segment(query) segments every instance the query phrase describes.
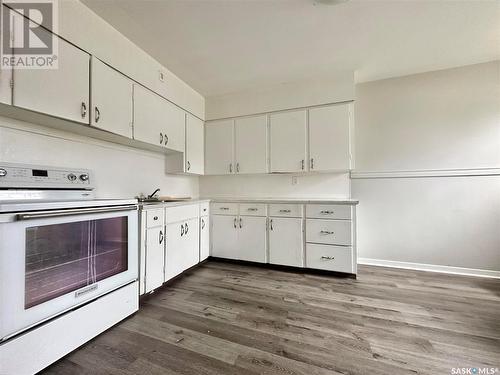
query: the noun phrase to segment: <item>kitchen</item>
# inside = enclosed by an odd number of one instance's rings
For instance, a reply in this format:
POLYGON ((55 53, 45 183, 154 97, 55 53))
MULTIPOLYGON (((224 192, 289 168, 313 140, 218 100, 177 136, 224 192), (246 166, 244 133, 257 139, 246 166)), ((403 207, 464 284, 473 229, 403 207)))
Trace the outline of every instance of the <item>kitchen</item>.
POLYGON ((459 368, 498 369, 500 285, 500 71, 498 2, 377 2, 319 0, 254 2, 47 0, 52 13, 22 1, 2 2, 2 32, 11 32, 12 44, 2 45, 2 56, 14 56, 9 65, 27 58, 18 33, 28 32, 50 45, 57 64, 36 69, 2 64, 0 78, 0 374, 71 373, 281 373, 451 373, 459 368))

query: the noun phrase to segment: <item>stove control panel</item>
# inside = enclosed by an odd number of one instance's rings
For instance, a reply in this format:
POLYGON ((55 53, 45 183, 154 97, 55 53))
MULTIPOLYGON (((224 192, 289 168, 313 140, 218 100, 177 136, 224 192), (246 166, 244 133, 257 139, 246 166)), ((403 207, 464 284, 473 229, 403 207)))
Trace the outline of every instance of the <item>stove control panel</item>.
POLYGON ((54 189, 78 189, 93 190, 93 180, 91 171, 83 169, 65 168, 26 165, 22 164, 4 163, 0 163, 0 188, 12 188, 10 189, 25 188, 54 189))

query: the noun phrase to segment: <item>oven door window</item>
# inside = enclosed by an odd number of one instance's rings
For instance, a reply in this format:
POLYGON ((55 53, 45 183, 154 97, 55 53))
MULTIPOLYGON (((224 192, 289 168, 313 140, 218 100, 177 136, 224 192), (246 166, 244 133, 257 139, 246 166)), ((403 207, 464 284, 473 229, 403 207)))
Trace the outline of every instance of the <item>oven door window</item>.
POLYGON ((128 217, 124 216, 94 220, 30 227, 26 229, 25 290, 25 309, 27 309, 125 271, 128 269, 128 217))

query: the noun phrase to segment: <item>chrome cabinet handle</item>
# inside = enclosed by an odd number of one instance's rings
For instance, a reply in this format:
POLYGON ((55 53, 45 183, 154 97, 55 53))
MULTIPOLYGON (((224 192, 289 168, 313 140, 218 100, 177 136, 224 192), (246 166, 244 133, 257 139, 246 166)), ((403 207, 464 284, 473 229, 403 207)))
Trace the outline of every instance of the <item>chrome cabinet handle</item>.
POLYGON ((187 170, 189 171, 191 167, 191 165, 189 161, 187 161, 187 170))
POLYGON ((99 121, 100 117, 100 112, 97 106, 95 108, 95 122, 97 123, 99 121))
POLYGON ((332 211, 327 210, 323 210, 319 212, 322 214, 334 214, 334 213, 333 209, 332 211))
POLYGON ((236 172, 239 173, 240 172, 239 161, 236 165, 236 172))
POLYGON ((232 173, 233 173, 233 170, 232 163, 230 163, 229 168, 229 172, 232 173))
POLYGON ((239 227, 241 230, 242 226, 242 219, 240 216, 239 223, 239 227))
POLYGON ((336 257, 328 256, 321 256, 321 259, 324 260, 334 260, 335 258, 336 257))
POLYGON ((235 216, 234 221, 234 223, 233 223, 235 230, 237 227, 237 219, 235 216))
POLYGON ((189 228, 187 223, 185 223, 185 233, 183 234, 187 235, 188 231, 189 228))
POLYGON ((85 102, 82 102, 81 105, 81 117, 84 118, 86 117, 87 112, 87 108, 85 102))
POLYGON ((164 141, 165 141, 164 143, 166 146, 169 140, 169 138, 166 133, 164 136, 164 141))
POLYGON ((218 209, 223 210, 229 210, 229 208, 227 207, 221 207, 218 209))
POLYGON ((305 166, 305 161, 303 158, 301 161, 301 170, 304 170, 305 166))
POLYGON ((310 166, 311 170, 314 169, 314 158, 311 158, 310 161, 310 166))
POLYGON ((320 233, 322 234, 329 235, 333 235, 334 233, 333 231, 329 231, 321 230, 320 233))
POLYGON ((164 134, 160 132, 160 144, 163 144, 163 139, 164 139, 163 135, 164 134))
POLYGON ((283 209, 278 211, 281 213, 291 213, 291 210, 289 209, 283 209))
POLYGON ((158 220, 158 216, 154 216, 153 219, 154 221, 158 220))
POLYGON ((162 244, 164 237, 163 233, 160 229, 159 236, 159 244, 162 244))
POLYGON ((270 219, 270 229, 273 230, 274 230, 273 227, 273 219, 270 219))
POLYGON ((248 208, 248 211, 255 212, 259 210, 256 208, 248 208))
POLYGON ((184 231, 184 226, 185 225, 181 224, 181 237, 185 234, 184 231))
POLYGON ((201 227, 203 230, 205 226, 205 222, 204 219, 201 219, 201 227))

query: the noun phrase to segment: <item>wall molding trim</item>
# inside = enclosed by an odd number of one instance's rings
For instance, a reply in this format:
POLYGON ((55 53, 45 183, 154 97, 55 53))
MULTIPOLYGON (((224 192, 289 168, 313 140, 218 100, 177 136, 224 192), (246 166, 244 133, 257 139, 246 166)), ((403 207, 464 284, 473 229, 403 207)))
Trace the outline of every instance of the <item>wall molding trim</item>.
POLYGON ((406 269, 450 274, 481 277, 492 278, 500 278, 500 271, 468 268, 456 267, 440 265, 413 263, 409 262, 393 261, 378 259, 362 258, 358 258, 358 264, 367 265, 406 269))
POLYGON ((422 170, 396 171, 359 171, 353 170, 350 174, 352 179, 366 179, 389 178, 411 178, 434 177, 454 177, 477 176, 496 176, 500 175, 500 168, 478 168, 476 169, 456 169, 422 170))

